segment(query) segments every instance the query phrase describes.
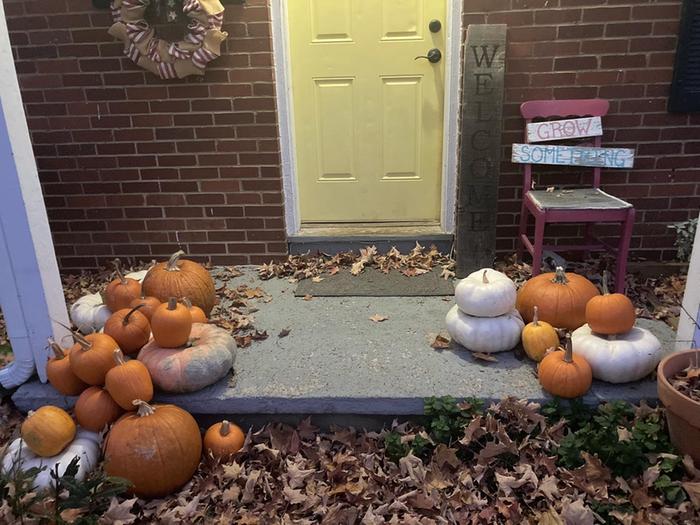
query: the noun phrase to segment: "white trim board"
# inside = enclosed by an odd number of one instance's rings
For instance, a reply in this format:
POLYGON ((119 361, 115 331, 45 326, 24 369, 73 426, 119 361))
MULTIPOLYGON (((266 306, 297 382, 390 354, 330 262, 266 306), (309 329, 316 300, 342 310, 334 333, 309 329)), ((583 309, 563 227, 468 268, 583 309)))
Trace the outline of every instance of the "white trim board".
MULTIPOLYGON (((279 123, 281 159, 285 213, 285 228, 288 236, 299 235, 301 229, 296 168, 291 76, 289 69, 289 36, 287 24, 287 2, 297 0, 271 0, 270 5, 275 78, 276 99, 279 123)), ((455 228, 455 216, 458 152, 458 119, 459 115, 461 67, 460 53, 462 26, 462 3, 444 0, 447 4, 447 19, 443 27, 446 32, 445 45, 445 84, 442 168, 441 229, 444 233, 453 233, 455 228)))

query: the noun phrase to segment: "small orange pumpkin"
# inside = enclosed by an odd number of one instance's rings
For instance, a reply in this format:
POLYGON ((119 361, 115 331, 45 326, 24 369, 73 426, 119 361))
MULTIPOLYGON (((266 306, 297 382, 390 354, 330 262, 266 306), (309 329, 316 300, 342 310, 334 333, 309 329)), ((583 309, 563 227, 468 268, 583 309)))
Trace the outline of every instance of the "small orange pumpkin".
POLYGON ((167 348, 176 348, 180 346, 185 345, 188 341, 192 327, 192 317, 187 308, 183 305, 178 303, 175 297, 170 297, 167 303, 162 304, 154 313, 151 322, 151 328, 154 339, 159 346, 167 348))
POLYGON ((206 315, 203 310, 199 307, 192 304, 189 298, 185 297, 181 300, 190 313, 192 318, 192 323, 208 323, 209 321, 206 315))
POLYGON ((155 310, 161 303, 161 301, 155 297, 151 296, 143 296, 133 300, 129 305, 130 308, 133 308, 141 304, 143 305, 139 311, 146 316, 149 322, 155 310))
POLYGON ((138 408, 133 404, 133 400, 140 399, 147 402, 152 399, 154 391, 153 384, 147 368, 142 362, 133 359, 126 361, 121 350, 115 349, 114 356, 117 365, 107 372, 105 380, 105 388, 120 407, 127 411, 135 410, 138 408))
POLYGON ((136 353, 149 341, 151 332, 149 320, 144 314, 138 310, 145 305, 142 303, 132 308, 125 308, 114 312, 106 322, 104 328, 104 333, 113 337, 122 351, 126 354, 132 354, 136 353))
POLYGON ((50 358, 47 363, 46 372, 49 383, 60 393, 67 396, 74 396, 79 394, 89 386, 74 374, 70 365, 70 352, 66 351, 51 338, 48 341, 49 346, 54 353, 54 357, 50 358))
POLYGON ((108 475, 121 477, 132 482, 131 491, 137 496, 147 498, 162 497, 176 490, 189 481, 198 467, 201 458, 202 440, 199 428, 195 420, 189 413, 174 405, 150 405, 140 400, 136 400, 137 412, 130 412, 126 414, 115 423, 107 436, 104 446, 104 469, 108 475))
POLYGON ((610 293, 607 285, 608 277, 607 271, 603 271, 602 287, 603 295, 591 298, 586 305, 585 314, 586 321, 593 332, 606 335, 613 335, 628 333, 634 326, 636 318, 636 313, 634 305, 628 297, 620 293, 610 293))
POLYGON ((113 355, 114 349, 118 348, 118 344, 111 336, 101 333, 95 333, 84 336, 73 331, 73 338, 77 341, 70 351, 70 363, 71 369, 76 376, 84 382, 90 385, 103 385, 105 376, 108 370, 115 366, 113 355))
POLYGON ((546 355, 538 365, 538 378, 543 389, 549 393, 558 397, 570 399, 582 396, 589 390, 592 384, 592 369, 586 360, 581 356, 572 352, 571 334, 567 333, 565 348, 561 348, 546 355))
POLYGON ((198 263, 180 258, 186 254, 180 250, 172 255, 167 262, 159 263, 150 269, 143 280, 142 286, 144 295, 153 296, 164 302, 170 297, 188 297, 193 303, 201 308, 208 316, 216 302, 216 296, 214 282, 208 270, 198 263))
POLYGON ((208 428, 203 439, 204 449, 214 457, 224 460, 228 459, 242 448, 245 441, 245 435, 237 425, 233 424, 226 420, 221 421, 223 422, 216 423, 208 428))
POLYGON ((51 405, 46 405, 34 411, 29 411, 27 417, 21 427, 21 435, 23 440, 32 451, 39 456, 50 457, 57 455, 69 445, 73 440, 77 431, 75 423, 68 413, 62 409, 51 405))
POLYGON ((104 302, 110 311, 115 312, 118 310, 129 307, 131 301, 141 296, 141 284, 135 279, 124 277, 121 271, 119 259, 115 259, 114 263, 117 276, 117 278, 108 284, 104 293, 104 302))
POLYGON ((100 432, 108 425, 114 422, 123 414, 124 410, 118 405, 107 391, 101 387, 93 386, 84 391, 77 400, 74 409, 74 413, 79 425, 88 430, 95 432, 100 432))
POLYGON ((562 267, 557 267, 554 273, 541 274, 528 280, 519 290, 517 296, 516 307, 525 321, 530 322, 533 318, 534 306, 537 305, 539 309, 539 318, 555 327, 573 330, 585 324, 585 308, 589 300, 599 294, 597 288, 586 278, 573 273, 565 273, 562 267))
POLYGON ((538 307, 534 305, 534 310, 533 321, 524 327, 521 336, 523 347, 528 357, 538 362, 542 360, 548 349, 559 347, 559 337, 555 329, 548 323, 539 320, 538 307))

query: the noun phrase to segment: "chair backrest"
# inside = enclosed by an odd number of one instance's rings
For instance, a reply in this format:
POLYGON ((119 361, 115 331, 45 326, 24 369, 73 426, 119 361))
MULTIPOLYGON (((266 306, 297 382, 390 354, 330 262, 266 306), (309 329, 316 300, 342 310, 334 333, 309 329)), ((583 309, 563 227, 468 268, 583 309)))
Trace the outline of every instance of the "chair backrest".
MULTIPOLYGON (((535 100, 522 103, 520 107, 521 114, 525 120, 524 137, 525 142, 528 142, 527 126, 535 119, 556 119, 588 117, 601 117, 607 114, 609 107, 609 101, 602 99, 571 99, 567 100, 535 100)), ((523 195, 531 189, 532 177, 532 164, 523 164, 523 195)), ((600 167, 593 167, 593 187, 598 188, 600 184, 600 167)), ((601 136, 596 136, 593 140, 594 147, 600 147, 602 140, 601 136)))

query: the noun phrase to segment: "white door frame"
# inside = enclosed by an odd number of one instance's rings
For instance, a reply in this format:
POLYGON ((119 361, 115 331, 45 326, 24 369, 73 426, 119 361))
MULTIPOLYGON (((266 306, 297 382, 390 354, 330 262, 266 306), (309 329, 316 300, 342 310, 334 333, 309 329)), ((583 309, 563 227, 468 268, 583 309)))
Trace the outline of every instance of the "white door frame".
MULTIPOLYGON (((286 2, 295 0, 270 0, 277 109, 278 112, 286 228, 287 235, 298 235, 301 230, 296 165, 293 111, 289 48, 289 34, 287 25, 286 2)), ((445 43, 445 83, 442 170, 441 228, 444 233, 453 233, 455 226, 455 215, 458 151, 458 121, 460 102, 460 90, 461 68, 460 51, 462 27, 462 2, 444 0, 447 4, 447 19, 445 25, 446 36, 445 43)))

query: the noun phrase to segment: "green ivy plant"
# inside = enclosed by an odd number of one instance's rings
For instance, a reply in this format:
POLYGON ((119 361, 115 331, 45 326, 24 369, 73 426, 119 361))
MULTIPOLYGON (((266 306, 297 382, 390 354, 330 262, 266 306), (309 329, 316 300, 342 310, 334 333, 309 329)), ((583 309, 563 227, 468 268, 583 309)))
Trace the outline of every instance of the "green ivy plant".
POLYGON ((679 261, 684 262, 689 261, 692 251, 699 218, 695 218, 686 221, 669 225, 668 228, 675 230, 676 236, 674 245, 677 249, 677 257, 679 261))

